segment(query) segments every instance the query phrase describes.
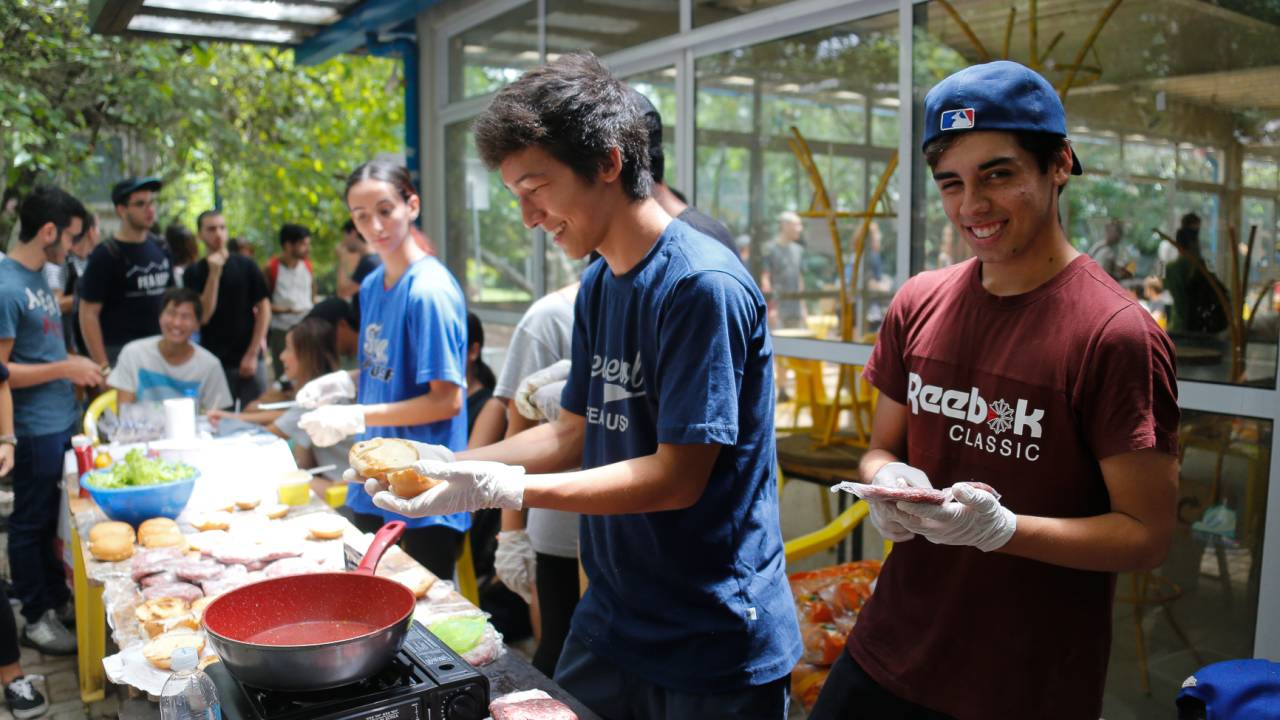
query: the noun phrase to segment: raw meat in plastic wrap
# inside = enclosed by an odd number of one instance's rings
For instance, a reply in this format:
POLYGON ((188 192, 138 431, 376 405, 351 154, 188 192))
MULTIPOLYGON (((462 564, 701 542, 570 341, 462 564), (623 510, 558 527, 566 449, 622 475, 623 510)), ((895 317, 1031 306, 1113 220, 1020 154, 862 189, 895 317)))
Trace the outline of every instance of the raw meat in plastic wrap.
POLYGON ((277 542, 260 544, 240 542, 232 542, 215 547, 212 553, 213 558, 222 563, 229 565, 240 564, 251 570, 260 570, 273 561, 289 557, 301 556, 303 548, 296 543, 277 542))
POLYGON ((490 703, 489 708, 493 720, 577 720, 578 716, 570 708, 540 689, 513 693, 497 698, 490 703))
POLYGON ((215 597, 249 583, 248 577, 250 573, 244 565, 231 565, 226 567, 222 575, 217 578, 203 582, 201 586, 206 596, 215 597))
POLYGON ((197 559, 184 559, 178 563, 174 571, 177 576, 183 580, 197 584, 220 577, 226 571, 226 566, 212 559, 199 558, 197 559))
POLYGON ((138 550, 132 558, 132 577, 137 582, 146 576, 158 573, 171 568, 184 553, 181 549, 174 547, 163 547, 159 548, 146 548, 138 550))
POLYGON ((204 596, 203 591, 198 586, 183 582, 176 582, 153 585, 143 590, 143 597, 148 600, 165 597, 176 597, 191 602, 204 596))
MULTIPOLYGON (((832 487, 830 491, 845 491, 865 500, 883 500, 940 505, 952 499, 952 489, 901 487, 897 488, 880 485, 852 482, 842 482, 832 487)), ((979 490, 985 491, 1000 499, 1000 495, 995 489, 985 483, 968 481, 970 485, 979 490)))
POLYGON ((263 568, 263 575, 268 578, 273 578, 294 575, 310 574, 323 571, 323 567, 313 559, 305 557, 289 557, 274 561, 263 568))
POLYGON ((169 570, 165 570, 160 572, 143 577, 137 582, 141 587, 145 588, 153 585, 177 582, 181 581, 175 572, 169 570))

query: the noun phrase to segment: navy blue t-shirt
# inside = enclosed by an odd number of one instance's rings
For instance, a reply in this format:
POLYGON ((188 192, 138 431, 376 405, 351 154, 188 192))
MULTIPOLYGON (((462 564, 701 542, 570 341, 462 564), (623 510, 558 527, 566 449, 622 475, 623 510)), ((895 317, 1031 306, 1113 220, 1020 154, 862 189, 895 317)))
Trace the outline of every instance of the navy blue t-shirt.
POLYGON ((576 301, 571 374, 561 398, 564 409, 587 418, 582 467, 590 468, 654 454, 659 443, 723 445, 700 500, 683 510, 608 516, 582 516, 580 545, 583 565, 590 584, 573 617, 572 632, 593 652, 658 685, 680 691, 723 692, 767 683, 788 674, 801 654, 801 640, 785 569, 776 490, 771 342, 767 332, 767 307, 761 293, 734 253, 679 220, 673 220, 640 264, 618 277, 600 260, 586 270, 576 301))

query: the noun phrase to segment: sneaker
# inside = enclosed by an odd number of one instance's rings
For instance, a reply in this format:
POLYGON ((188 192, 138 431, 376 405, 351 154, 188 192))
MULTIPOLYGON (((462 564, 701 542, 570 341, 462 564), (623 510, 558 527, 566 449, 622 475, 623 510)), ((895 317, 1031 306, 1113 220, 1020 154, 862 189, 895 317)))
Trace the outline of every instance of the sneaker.
POLYGON ((22 644, 36 649, 45 654, 52 655, 74 655, 77 651, 77 642, 75 636, 59 621, 55 610, 51 608, 44 613, 37 621, 26 625, 21 635, 22 644))
POLYGON ((48 708, 48 703, 46 699, 35 687, 29 678, 25 676, 20 676, 7 685, 4 690, 5 700, 9 710, 13 717, 19 720, 38 717, 44 714, 48 708))

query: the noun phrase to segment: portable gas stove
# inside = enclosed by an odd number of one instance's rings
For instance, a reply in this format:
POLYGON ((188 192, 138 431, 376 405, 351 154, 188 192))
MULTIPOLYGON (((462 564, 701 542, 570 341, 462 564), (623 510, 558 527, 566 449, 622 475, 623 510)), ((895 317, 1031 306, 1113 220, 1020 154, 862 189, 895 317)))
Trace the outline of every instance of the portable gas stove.
POLYGON ((223 717, 229 720, 448 720, 481 720, 488 716, 489 689, 488 680, 415 620, 411 626, 402 648, 392 662, 381 672, 364 680, 332 689, 306 692, 264 690, 242 684, 233 677, 222 663, 215 663, 205 670, 217 686, 223 717))

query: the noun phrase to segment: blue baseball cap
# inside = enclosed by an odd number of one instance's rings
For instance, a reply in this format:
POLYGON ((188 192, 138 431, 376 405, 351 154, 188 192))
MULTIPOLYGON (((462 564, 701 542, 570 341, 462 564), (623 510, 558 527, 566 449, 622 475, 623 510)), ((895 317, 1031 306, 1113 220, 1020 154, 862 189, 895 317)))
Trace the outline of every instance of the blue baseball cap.
MULTIPOLYGON (((996 61, 968 67, 950 75, 931 89, 925 99, 922 149, 935 139, 946 134, 971 130, 1027 131, 1067 136, 1065 111, 1056 91, 1042 76, 1024 65, 1010 61, 996 61)), ((1073 148, 1072 174, 1080 175, 1084 170, 1073 148)))
POLYGON ((163 185, 160 177, 150 176, 143 177, 128 177, 115 184, 112 189, 111 195, 114 206, 126 204, 130 195, 140 190, 150 190, 154 192, 160 191, 163 185))
POLYGON ((1280 664, 1263 659, 1244 659, 1219 662, 1206 666, 1184 681, 1176 701, 1179 711, 1185 711, 1199 704, 1204 706, 1206 720, 1226 720, 1280 717, 1280 664))

